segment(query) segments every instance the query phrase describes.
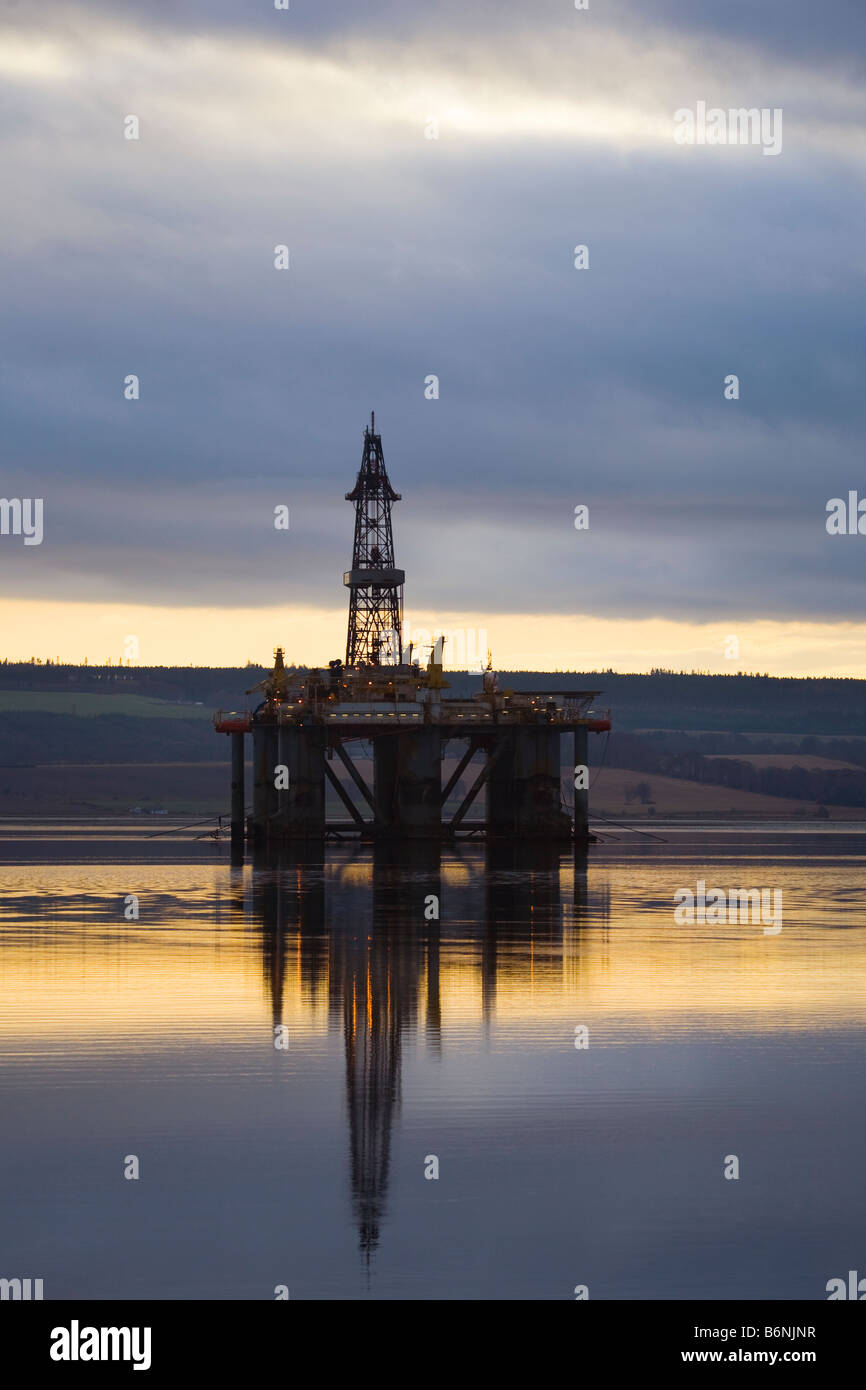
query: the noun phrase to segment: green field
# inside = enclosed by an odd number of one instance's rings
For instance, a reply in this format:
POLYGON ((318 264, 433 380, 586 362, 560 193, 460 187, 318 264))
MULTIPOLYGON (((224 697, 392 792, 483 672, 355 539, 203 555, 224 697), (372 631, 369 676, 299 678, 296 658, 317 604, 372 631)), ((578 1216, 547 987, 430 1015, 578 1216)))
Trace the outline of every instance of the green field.
POLYGON ((193 719, 209 720, 214 712, 206 707, 167 701, 135 694, 108 694, 84 692, 51 692, 0 690, 0 712, 23 711, 31 713, 43 712, 90 718, 105 714, 144 718, 193 719))

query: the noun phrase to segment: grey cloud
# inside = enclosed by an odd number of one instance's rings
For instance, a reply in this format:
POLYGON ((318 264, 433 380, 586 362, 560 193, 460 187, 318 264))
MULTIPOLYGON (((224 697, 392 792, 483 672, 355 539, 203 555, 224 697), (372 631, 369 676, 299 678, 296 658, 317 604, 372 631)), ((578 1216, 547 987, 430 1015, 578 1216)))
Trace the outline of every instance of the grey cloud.
MULTIPOLYGON (((363 425, 375 407, 395 485, 406 497, 394 516, 414 607, 713 617, 732 611, 760 616, 860 616, 862 562, 854 539, 834 541, 823 531, 824 500, 862 482, 864 296, 855 169, 795 145, 778 161, 754 151, 687 151, 681 161, 542 138, 429 144, 394 131, 363 155, 332 140, 312 149, 288 127, 272 150, 196 149, 166 123, 132 151, 116 141, 116 111, 78 87, 8 96, 13 114, 37 110, 40 139, 23 139, 26 120, 13 120, 5 135, 17 169, 8 240, 2 409, 6 429, 1 494, 46 497, 46 544, 28 557, 0 544, 0 579, 4 594, 237 604, 273 601, 275 567, 285 600, 339 605, 351 539, 351 508, 343 499, 358 465, 363 425), (266 523, 274 503, 293 507, 290 545, 266 523), (290 242, 294 268, 284 276, 271 268, 274 243, 290 242), (578 537, 569 518, 577 501, 591 504, 591 532, 578 537), (721 383, 729 371, 741 377, 741 400, 724 402, 721 383), (127 372, 141 376, 141 401, 121 399, 127 372), (572 246, 590 245, 591 270, 573 270, 572 246), (426 374, 440 375, 441 400, 424 401, 426 374)), ((324 5, 317 21, 340 30, 346 11, 324 5)), ((191 4, 173 9, 177 24, 197 17, 191 4)), ((212 23, 233 22, 231 7, 216 7, 212 23)), ((673 5, 648 12, 673 21, 673 5)), ((369 9, 372 30, 388 9, 369 9)))

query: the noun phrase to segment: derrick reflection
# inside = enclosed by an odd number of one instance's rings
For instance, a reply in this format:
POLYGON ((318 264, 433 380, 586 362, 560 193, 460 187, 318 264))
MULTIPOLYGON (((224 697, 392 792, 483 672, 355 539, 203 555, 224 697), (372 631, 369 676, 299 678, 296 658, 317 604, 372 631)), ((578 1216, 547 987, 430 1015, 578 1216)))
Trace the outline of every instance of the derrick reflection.
MULTIPOLYGON (((390 1176, 393 1132, 401 1100, 403 1060, 407 1039, 419 1038, 435 1057, 443 1048, 442 975, 457 962, 465 977, 467 951, 477 972, 483 1017, 488 1024, 495 1014, 498 982, 506 953, 509 974, 562 969, 569 952, 573 953, 589 906, 585 858, 574 861, 573 884, 563 885, 562 849, 554 845, 489 846, 466 853, 430 842, 388 842, 354 852, 285 850, 278 859, 252 865, 251 916, 261 932, 262 966, 273 1026, 283 1023, 288 974, 293 971, 305 1008, 315 1009, 325 997, 331 1026, 340 1030, 343 1040, 351 1199, 361 1253, 369 1263, 380 1242, 390 1176)), ((242 879, 238 879, 236 904, 249 911, 242 879)), ((607 917, 603 898, 592 910, 596 925, 607 917)))

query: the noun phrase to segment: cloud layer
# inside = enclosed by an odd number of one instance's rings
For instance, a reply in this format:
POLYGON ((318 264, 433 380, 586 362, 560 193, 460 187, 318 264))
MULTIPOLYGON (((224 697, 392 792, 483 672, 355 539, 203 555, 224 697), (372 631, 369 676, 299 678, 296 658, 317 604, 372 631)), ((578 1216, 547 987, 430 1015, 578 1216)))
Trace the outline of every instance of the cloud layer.
POLYGON ((398 560, 408 571, 407 600, 429 612, 595 614, 615 619, 832 621, 860 616, 864 538, 826 535, 826 500, 862 486, 864 254, 860 229, 864 170, 863 15, 840 3, 818 23, 813 5, 727 6, 696 19, 685 3, 613 4, 578 13, 561 5, 300 5, 287 12, 247 11, 240 3, 94 7, 62 11, 47 28, 22 6, 9 9, 2 49, 6 307, 0 408, 6 425, 0 495, 45 498, 45 543, 34 549, 0 538, 0 584, 6 598, 194 605, 339 604, 351 543, 350 489, 370 408, 375 408, 393 481, 406 499, 394 510, 398 560), (697 103, 784 109, 784 151, 770 160, 756 147, 677 147, 672 113, 697 103), (290 533, 273 531, 273 506, 290 505, 290 533), (274 270, 274 246, 290 246, 291 270, 274 270), (123 399, 124 377, 140 377, 141 400, 123 399), (577 503, 590 506, 590 530, 574 531, 577 503), (126 115, 140 118, 140 140, 122 138, 126 115), (728 373, 740 377, 740 400, 723 399, 728 373), (589 270, 574 270, 575 245, 589 246, 589 270), (439 376, 439 400, 423 396, 428 375, 439 376))

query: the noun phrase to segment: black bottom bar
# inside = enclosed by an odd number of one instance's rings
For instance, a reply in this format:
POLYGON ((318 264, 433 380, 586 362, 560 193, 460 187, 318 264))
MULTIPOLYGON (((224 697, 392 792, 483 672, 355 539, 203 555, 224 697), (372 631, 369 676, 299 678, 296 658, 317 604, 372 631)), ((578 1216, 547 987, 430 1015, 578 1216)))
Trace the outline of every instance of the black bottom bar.
MULTIPOLYGON (((83 1302, 5 1303, 2 1312, 4 1365, 15 1365, 20 1379, 37 1372, 61 1383, 77 1373, 92 1379, 102 1370, 114 1377, 133 1375, 136 1363, 161 1385, 165 1376, 215 1374, 222 1384, 232 1372, 260 1380, 264 1370, 280 1371, 296 1334, 314 1330, 317 1322, 333 1330, 333 1313, 285 1293, 281 1288, 259 1302, 83 1302), (85 1359, 94 1350, 110 1358, 115 1348, 128 1359, 85 1359), (102 1329, 118 1329, 103 1340, 102 1329)), ((806 1366, 822 1381, 857 1364, 864 1336, 862 1315, 856 1308, 822 1300, 811 1302, 604 1302, 580 1297, 581 1285, 575 1290, 564 1290, 561 1301, 573 1304, 568 1314, 543 1315, 558 1332, 565 1327, 575 1336, 581 1366, 592 1365, 598 1374, 642 1371, 656 1378, 676 1368, 806 1366)), ((355 1313, 340 1312, 340 1341, 347 1347, 355 1313)), ((470 1305, 474 1329, 483 1317, 483 1287, 470 1305)), ((376 1314, 365 1299, 364 1331, 377 1333, 376 1314)), ((403 1304, 400 1327, 407 1333, 415 1315, 403 1304)), ((419 1336, 431 1316, 426 1302, 419 1315, 419 1336)), ((380 1331, 392 1328, 392 1316, 386 1313, 380 1331)), ((491 1347, 484 1354, 488 1374, 491 1347)), ((539 1354, 526 1351, 531 1361, 539 1354)))

